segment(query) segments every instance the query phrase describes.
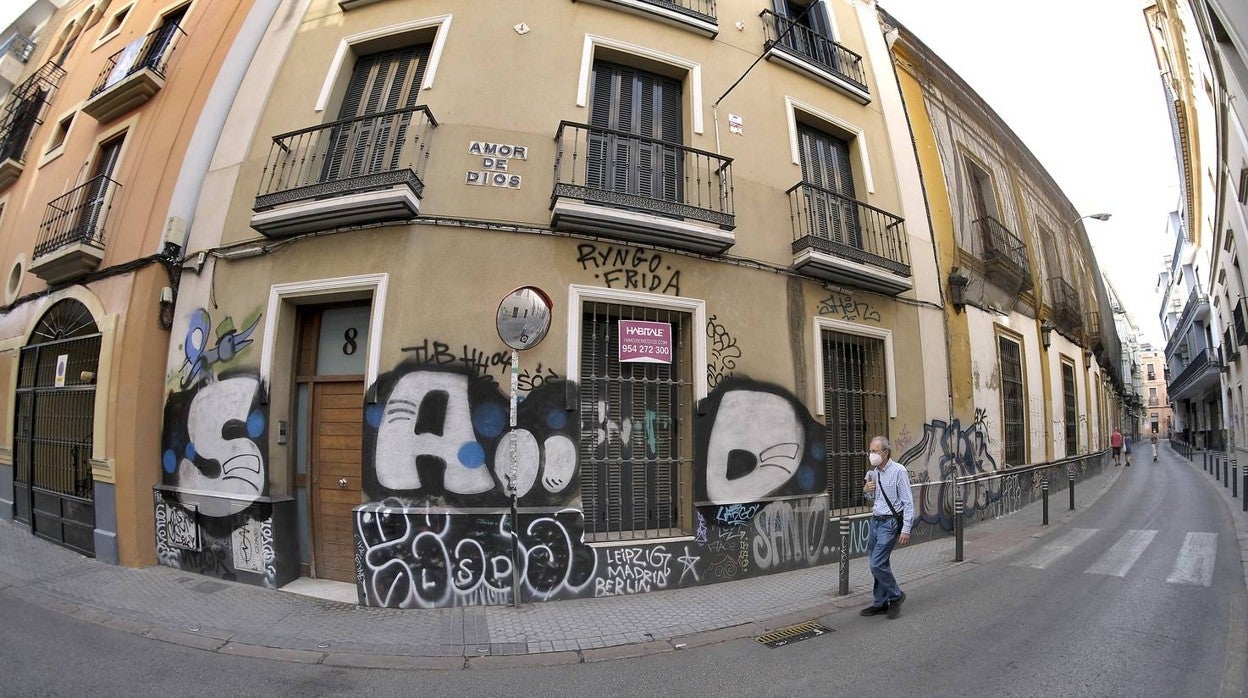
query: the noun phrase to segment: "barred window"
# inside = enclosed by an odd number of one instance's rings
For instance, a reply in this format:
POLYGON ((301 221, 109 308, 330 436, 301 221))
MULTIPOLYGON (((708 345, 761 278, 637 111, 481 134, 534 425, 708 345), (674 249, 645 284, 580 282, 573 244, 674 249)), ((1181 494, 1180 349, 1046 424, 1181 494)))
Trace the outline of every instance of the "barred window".
POLYGON ((823 354, 823 387, 825 399, 827 478, 831 506, 836 509, 863 506, 862 482, 866 472, 869 441, 874 436, 888 434, 888 401, 884 339, 826 330, 822 334, 823 354))
POLYGON ((1073 364, 1062 361, 1062 379, 1064 395, 1066 454, 1070 455, 1076 453, 1078 449, 1077 432, 1078 434, 1075 372, 1073 364))
POLYGON ((689 434, 692 382, 689 329, 693 325, 688 314, 676 311, 588 301, 583 306, 580 357, 580 430, 581 488, 586 535, 591 540, 621 540, 673 536, 687 532, 692 514, 692 460, 689 434), (619 321, 636 320, 671 324, 672 354, 670 363, 620 362, 619 321))
POLYGON ((998 338, 1002 397, 1004 440, 1004 457, 1006 465, 1020 465, 1026 462, 1026 442, 1025 399, 1020 344, 1003 336, 998 338))

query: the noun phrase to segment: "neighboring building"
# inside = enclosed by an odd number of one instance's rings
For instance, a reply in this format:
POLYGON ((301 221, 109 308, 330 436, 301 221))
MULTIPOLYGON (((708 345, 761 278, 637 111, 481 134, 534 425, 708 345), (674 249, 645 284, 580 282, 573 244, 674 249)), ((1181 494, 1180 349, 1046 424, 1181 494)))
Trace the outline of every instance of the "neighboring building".
POLYGON ((183 228, 204 170, 193 159, 204 143, 217 141, 210 118, 200 118, 211 95, 213 109, 227 109, 234 94, 214 82, 247 15, 251 3, 79 0, 66 3, 36 3, 9 29, 24 37, 19 75, 9 73, 11 53, 0 59, 5 78, 14 82, 0 111, 0 255, 7 271, 0 317, 0 391, 7 396, 0 454, 0 517, 17 520, 34 534, 105 561, 130 565, 150 564, 156 541, 150 488, 158 478, 163 381, 156 367, 167 353, 183 228))
POLYGON ((984 462, 1002 468, 1102 449, 1125 396, 1119 338, 1106 289, 1081 221, 1098 215, 1080 215, 1018 136, 950 67, 892 17, 884 14, 923 172, 940 264, 940 277, 951 301, 945 316, 950 335, 950 378, 954 417, 983 437, 976 441, 988 451, 984 462))
POLYGON ((1219 224, 1223 207, 1220 194, 1225 186, 1219 148, 1219 123, 1224 124, 1220 73, 1214 71, 1202 39, 1201 25, 1207 26, 1206 5, 1194 7, 1185 0, 1164 0, 1144 10, 1161 75, 1163 89, 1170 112, 1182 193, 1179 210, 1172 214, 1167 226, 1176 243, 1161 279, 1164 291, 1160 318, 1167 341, 1165 353, 1169 373, 1168 394, 1173 402, 1176 438, 1195 447, 1221 450, 1227 446, 1227 407, 1220 373, 1224 363, 1223 330, 1233 304, 1219 298, 1216 310, 1210 298, 1224 292, 1227 282, 1220 253, 1235 249, 1228 238, 1224 246, 1219 224))
POLYGON ((1166 382, 1164 353, 1147 344, 1141 345, 1140 361, 1142 368, 1142 387, 1144 398, 1144 423, 1141 429, 1143 435, 1156 434, 1163 438, 1170 438, 1173 428, 1173 419, 1168 396, 1166 382))

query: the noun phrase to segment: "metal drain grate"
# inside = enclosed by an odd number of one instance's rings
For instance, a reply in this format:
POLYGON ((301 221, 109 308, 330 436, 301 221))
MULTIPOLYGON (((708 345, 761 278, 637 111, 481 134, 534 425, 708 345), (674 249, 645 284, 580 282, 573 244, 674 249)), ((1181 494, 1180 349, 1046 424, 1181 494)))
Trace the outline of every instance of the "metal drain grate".
POLYGON ((810 621, 776 630, 757 637, 758 641, 772 648, 776 648, 835 631, 814 621, 810 621))

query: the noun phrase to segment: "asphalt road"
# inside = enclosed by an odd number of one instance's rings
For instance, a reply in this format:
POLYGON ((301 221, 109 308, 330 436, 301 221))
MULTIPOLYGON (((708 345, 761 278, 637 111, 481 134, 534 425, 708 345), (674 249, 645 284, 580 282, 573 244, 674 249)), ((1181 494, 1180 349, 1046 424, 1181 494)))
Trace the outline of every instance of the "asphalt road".
POLYGON ((910 596, 897 621, 842 612, 822 619, 835 632, 775 649, 744 639, 637 659, 557 667, 455 671, 358 670, 267 661, 199 651, 110 630, 0 596, 0 695, 186 696, 217 695, 311 696, 330 695, 411 695, 430 692, 459 695, 841 695, 870 696, 1149 695, 1168 696, 1243 695, 1248 664, 1247 604, 1242 563, 1230 515, 1212 490, 1212 480, 1188 465, 1137 462, 1095 506, 1031 543, 979 564, 964 564, 907 588, 910 596))

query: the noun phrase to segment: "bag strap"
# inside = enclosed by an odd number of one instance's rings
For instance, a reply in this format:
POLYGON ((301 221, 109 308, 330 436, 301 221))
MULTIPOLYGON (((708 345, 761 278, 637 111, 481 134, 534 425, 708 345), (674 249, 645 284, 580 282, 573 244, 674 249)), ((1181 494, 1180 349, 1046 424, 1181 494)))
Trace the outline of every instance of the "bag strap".
POLYGON ((880 491, 884 496, 887 505, 893 516, 898 517, 902 516, 900 515, 892 504, 888 496, 882 480, 883 471, 881 471, 877 479, 880 486, 880 491))

